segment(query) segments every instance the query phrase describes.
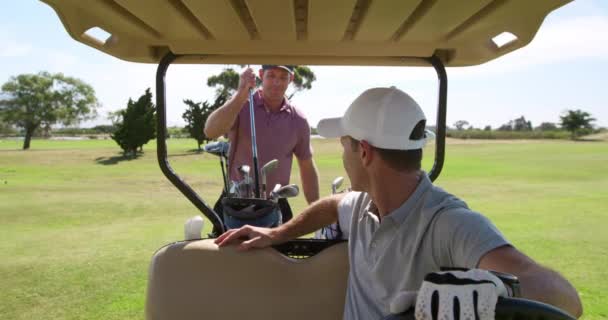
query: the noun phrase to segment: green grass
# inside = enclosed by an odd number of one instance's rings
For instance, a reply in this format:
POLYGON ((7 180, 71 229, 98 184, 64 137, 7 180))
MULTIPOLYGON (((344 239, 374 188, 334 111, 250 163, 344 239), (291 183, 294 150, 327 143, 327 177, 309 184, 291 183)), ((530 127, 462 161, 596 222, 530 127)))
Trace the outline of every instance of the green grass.
MULTIPOLYGON (((0 319, 143 319, 148 262, 155 250, 165 244, 182 238, 183 222, 198 211, 164 177, 158 168, 154 142, 146 146, 144 155, 135 160, 124 160, 112 140, 62 141, 34 140, 30 151, 20 151, 21 141, 0 140, 0 319)), ((557 270, 571 280, 581 294, 585 309, 585 319, 608 319, 608 270, 608 232, 608 142, 545 141, 514 143, 487 142, 447 143, 445 168, 436 183, 466 200, 470 207, 489 216, 515 245, 541 263, 557 270)), ((168 140, 171 166, 211 205, 222 189, 218 158, 193 152, 195 140, 168 140)), ((341 163, 340 147, 336 141, 314 140, 315 158, 320 171, 322 194, 328 194, 332 179, 344 173, 341 163)), ((302 195, 291 202, 296 212, 302 209, 305 204, 302 195)), ((432 152, 429 148, 425 165, 430 166, 432 152)), ((299 184, 299 176, 295 169, 292 181, 299 184)))

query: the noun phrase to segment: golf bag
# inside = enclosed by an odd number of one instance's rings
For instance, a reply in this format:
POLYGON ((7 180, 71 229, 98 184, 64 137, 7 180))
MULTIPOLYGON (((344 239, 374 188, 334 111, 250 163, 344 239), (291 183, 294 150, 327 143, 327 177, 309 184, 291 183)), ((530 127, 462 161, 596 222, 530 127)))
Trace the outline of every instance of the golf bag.
MULTIPOLYGON (((275 212, 268 212, 268 207, 273 207, 279 214, 279 224, 289 221, 293 216, 292 210, 286 198, 281 198, 276 202, 269 200, 242 198, 227 198, 224 192, 216 202, 213 209, 222 219, 226 229, 230 229, 247 224, 258 226, 264 226, 272 219, 276 219, 275 212), (252 208, 245 212, 239 212, 253 204, 258 204, 257 208, 254 206, 255 215, 250 215, 252 208), (268 221, 261 219, 256 221, 254 217, 259 216, 263 216, 264 213, 269 213, 268 221), (259 203, 253 203, 257 201, 259 203)), ((219 234, 219 230, 214 230, 214 234, 219 234)))
POLYGON ((221 204, 223 209, 223 218, 226 229, 234 229, 239 228, 245 225, 249 225, 269 228, 279 226, 282 222, 282 215, 277 202, 271 200, 248 198, 230 198, 226 197, 221 200, 221 204))

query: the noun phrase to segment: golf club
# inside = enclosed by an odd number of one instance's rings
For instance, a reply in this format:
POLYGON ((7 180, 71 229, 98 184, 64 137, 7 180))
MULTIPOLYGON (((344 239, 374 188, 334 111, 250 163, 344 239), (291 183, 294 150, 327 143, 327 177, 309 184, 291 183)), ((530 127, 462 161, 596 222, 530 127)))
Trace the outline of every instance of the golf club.
POLYGON ((277 159, 273 159, 268 162, 263 166, 261 170, 262 180, 262 189, 261 194, 263 199, 267 199, 266 188, 266 180, 268 173, 274 170, 278 167, 278 161, 277 159))
POLYGON ((210 143, 204 146, 205 152, 216 155, 220 158, 220 164, 222 172, 223 181, 225 193, 228 194, 229 190, 229 186, 227 174, 228 168, 228 162, 227 155, 230 144, 224 141, 218 141, 216 142, 210 143), (226 158, 226 171, 224 168, 224 158, 226 158))
POLYGON ((272 192, 270 197, 272 200, 276 200, 280 198, 288 198, 295 197, 299 194, 299 190, 298 186, 294 184, 290 184, 290 185, 283 186, 279 188, 276 192, 272 192))
POLYGON ((331 185, 332 195, 337 193, 337 189, 341 186, 344 180, 345 179, 341 176, 336 178, 335 178, 331 185))
POLYGON ((238 170, 241 175, 241 183, 244 184, 244 185, 246 189, 243 196, 246 197, 251 197, 251 186, 250 171, 250 167, 247 165, 241 165, 238 169, 238 170))
POLYGON ((255 187, 255 197, 260 199, 259 175, 258 161, 257 152, 257 147, 256 136, 255 123, 253 93, 253 88, 249 88, 249 104, 250 118, 251 134, 252 150, 254 171, 255 187))

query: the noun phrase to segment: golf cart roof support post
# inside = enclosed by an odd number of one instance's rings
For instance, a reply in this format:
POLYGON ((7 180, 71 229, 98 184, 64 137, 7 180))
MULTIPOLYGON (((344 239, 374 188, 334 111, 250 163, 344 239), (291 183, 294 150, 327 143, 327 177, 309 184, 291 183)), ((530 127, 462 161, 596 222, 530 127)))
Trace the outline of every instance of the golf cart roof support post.
POLYGON ((214 230, 220 230, 222 234, 225 230, 222 221, 215 211, 208 206, 189 185, 184 182, 173 170, 169 164, 167 157, 167 149, 166 138, 167 134, 166 117, 166 93, 165 80, 166 72, 170 64, 178 57, 169 51, 160 61, 157 70, 156 79, 157 137, 157 157, 161 170, 168 179, 210 220, 214 227, 214 230))
POLYGON ((447 74, 443 63, 440 58, 434 55, 427 59, 434 68, 437 73, 439 82, 438 100, 436 124, 435 157, 433 166, 429 174, 430 180, 434 182, 441 172, 443 166, 445 154, 446 119, 447 109, 447 74))

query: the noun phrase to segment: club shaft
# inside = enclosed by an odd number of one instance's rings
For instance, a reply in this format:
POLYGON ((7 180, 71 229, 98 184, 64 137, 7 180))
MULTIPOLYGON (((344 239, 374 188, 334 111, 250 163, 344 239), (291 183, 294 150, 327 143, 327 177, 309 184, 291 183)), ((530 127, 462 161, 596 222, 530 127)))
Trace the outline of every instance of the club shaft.
POLYGON ((222 174, 224 185, 225 194, 228 195, 229 192, 228 187, 228 182, 225 170, 224 169, 223 157, 221 155, 220 158, 220 163, 222 174))
POLYGON ((252 148, 254 173, 255 191, 255 197, 260 198, 259 174, 258 163, 257 149, 256 134, 255 125, 253 88, 249 88, 249 106, 250 116, 251 136, 252 148))
POLYGON ((266 199, 267 198, 266 193, 266 174, 263 170, 262 175, 262 192, 261 190, 262 195, 262 199, 266 199))

